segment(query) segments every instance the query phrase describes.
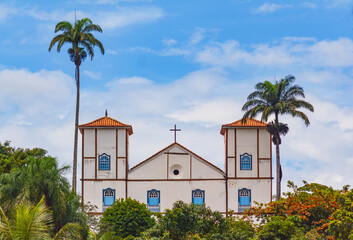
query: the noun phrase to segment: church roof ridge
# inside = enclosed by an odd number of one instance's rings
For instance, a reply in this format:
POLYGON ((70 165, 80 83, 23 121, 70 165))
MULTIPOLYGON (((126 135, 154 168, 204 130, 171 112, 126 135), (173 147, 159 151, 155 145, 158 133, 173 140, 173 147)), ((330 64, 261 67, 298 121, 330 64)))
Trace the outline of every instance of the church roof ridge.
POLYGON ((225 129, 228 128, 240 128, 245 127, 243 128, 256 127, 254 128, 261 127, 267 127, 268 124, 265 122, 255 119, 251 118, 247 118, 246 123, 242 123, 242 119, 240 119, 231 123, 222 125, 222 127, 220 132, 223 136, 225 133, 225 129))
POLYGON ((129 171, 133 170, 139 166, 150 160, 156 156, 163 152, 167 149, 173 146, 174 145, 176 145, 184 149, 189 152, 190 152, 190 154, 195 156, 213 167, 219 171, 223 174, 225 174, 224 171, 210 162, 196 154, 190 150, 179 143, 178 142, 174 142, 156 153, 150 157, 139 163, 130 169, 129 170, 129 171))
POLYGON ((117 127, 128 128, 129 135, 132 135, 133 133, 132 126, 127 124, 125 124, 113 118, 106 116, 99 118, 90 122, 84 124, 80 124, 79 127, 80 128, 85 128, 104 127, 111 127, 115 128, 117 127))

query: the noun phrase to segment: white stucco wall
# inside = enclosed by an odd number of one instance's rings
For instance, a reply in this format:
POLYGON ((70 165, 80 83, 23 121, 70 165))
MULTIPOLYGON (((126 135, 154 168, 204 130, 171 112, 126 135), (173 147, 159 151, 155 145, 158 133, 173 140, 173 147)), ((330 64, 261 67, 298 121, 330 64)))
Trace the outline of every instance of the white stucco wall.
POLYGON ((271 177, 271 160, 260 160, 260 166, 259 177, 271 177))
POLYGON ((189 204, 192 200, 192 190, 200 189, 205 191, 205 204, 213 209, 221 212, 225 212, 226 195, 225 192, 225 180, 211 180, 207 181, 156 181, 136 182, 128 181, 128 195, 133 198, 143 203, 147 204, 147 191, 153 189, 160 190, 160 206, 161 212, 165 212, 165 209, 171 209, 175 201, 181 200, 189 204))
POLYGON ((124 129, 119 129, 118 132, 118 157, 126 157, 126 130, 124 129))
POLYGON ((161 153, 148 161, 142 164, 136 168, 129 171, 129 179, 167 179, 167 154, 161 153))
POLYGON ((251 190, 251 206, 254 206, 254 201, 256 201, 262 203, 267 203, 271 201, 271 180, 265 179, 261 179, 245 180, 236 179, 238 180, 228 180, 228 185, 229 199, 228 204, 229 210, 234 210, 234 212, 238 212, 238 190, 243 189, 241 188, 246 188, 251 190))
POLYGON ((257 129, 250 129, 244 128, 246 129, 237 129, 236 133, 237 143, 237 162, 236 160, 237 166, 237 177, 257 177, 257 129), (252 155, 252 169, 250 170, 240 170, 240 155, 245 154, 243 153, 247 153, 251 155, 252 155))
POLYGON ((85 129, 84 132, 84 156, 87 157, 95 157, 95 130, 93 129, 85 129))
POLYGON ((260 129, 259 132, 259 157, 262 158, 269 158, 272 156, 270 156, 272 144, 271 145, 270 133, 265 129, 260 129))
POLYGON ((110 181, 106 180, 108 181, 84 181, 84 190, 83 194, 84 202, 86 203, 90 202, 92 205, 96 205, 98 207, 97 212, 102 212, 103 210, 103 189, 111 188, 115 190, 115 198, 117 199, 121 198, 125 198, 125 181, 110 181))
POLYGON ((97 178, 100 179, 111 179, 116 178, 116 129, 98 129, 97 132, 97 178), (99 160, 98 162, 99 156, 104 153, 110 155, 111 159, 111 163, 110 170, 99 170, 99 160))

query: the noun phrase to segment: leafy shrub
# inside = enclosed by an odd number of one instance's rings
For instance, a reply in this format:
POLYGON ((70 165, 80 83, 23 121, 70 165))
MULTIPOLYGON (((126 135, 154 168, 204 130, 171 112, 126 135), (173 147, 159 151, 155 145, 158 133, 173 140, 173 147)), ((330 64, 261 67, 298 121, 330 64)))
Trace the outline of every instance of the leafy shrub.
POLYGON ((111 207, 104 211, 102 219, 100 221, 100 231, 102 234, 110 231, 114 232, 115 236, 122 238, 132 239, 139 236, 141 232, 145 231, 150 228, 156 223, 151 213, 144 204, 130 198, 126 199, 119 199, 115 201, 111 207))

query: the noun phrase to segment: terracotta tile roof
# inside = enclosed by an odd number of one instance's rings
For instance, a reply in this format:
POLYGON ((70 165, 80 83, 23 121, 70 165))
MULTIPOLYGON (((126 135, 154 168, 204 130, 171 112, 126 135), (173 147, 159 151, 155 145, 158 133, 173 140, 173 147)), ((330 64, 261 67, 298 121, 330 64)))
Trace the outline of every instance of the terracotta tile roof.
POLYGON ((102 127, 121 128, 128 128, 129 135, 133 134, 132 126, 130 125, 125 124, 119 121, 107 116, 100 118, 95 120, 88 123, 79 125, 79 128, 89 128, 102 127))
POLYGON ((228 124, 222 125, 222 127, 220 132, 223 136, 225 132, 226 127, 227 128, 241 128, 243 127, 247 128, 252 127, 256 128, 261 127, 266 127, 268 124, 264 122, 254 119, 248 118, 244 124, 242 123, 242 119, 236 121, 228 124))

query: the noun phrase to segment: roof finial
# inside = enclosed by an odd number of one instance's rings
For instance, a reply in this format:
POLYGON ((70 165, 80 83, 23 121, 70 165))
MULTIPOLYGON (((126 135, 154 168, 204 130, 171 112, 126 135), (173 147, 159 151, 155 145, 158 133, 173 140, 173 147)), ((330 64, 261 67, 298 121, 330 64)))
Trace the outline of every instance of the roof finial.
POLYGON ((105 115, 107 118, 108 114, 107 109, 106 108, 105 115))

